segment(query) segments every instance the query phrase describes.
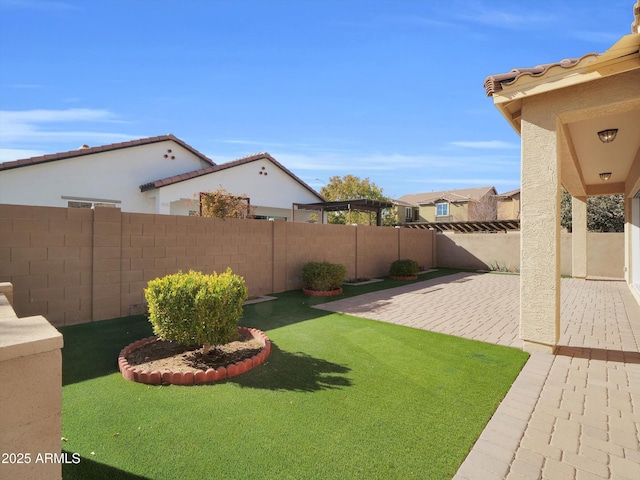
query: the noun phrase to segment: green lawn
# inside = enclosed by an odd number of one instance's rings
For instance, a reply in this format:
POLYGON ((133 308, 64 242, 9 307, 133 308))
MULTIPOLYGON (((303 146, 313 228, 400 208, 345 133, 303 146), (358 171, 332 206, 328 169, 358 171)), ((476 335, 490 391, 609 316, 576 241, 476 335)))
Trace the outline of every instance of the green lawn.
MULTIPOLYGON (((125 381, 117 371, 117 354, 124 345, 151 334, 151 327, 144 317, 131 317, 63 328, 65 343, 63 354, 63 450, 82 455, 81 464, 63 466, 64 479, 338 479, 451 478, 528 358, 521 351, 314 309, 310 305, 332 300, 306 297, 298 292, 286 292, 274 301, 247 306, 241 324, 263 329, 273 342, 272 353, 264 364, 243 375, 216 384, 201 386, 149 386, 125 381)), ((388 279, 381 283, 344 288, 347 296, 399 285, 388 279)))

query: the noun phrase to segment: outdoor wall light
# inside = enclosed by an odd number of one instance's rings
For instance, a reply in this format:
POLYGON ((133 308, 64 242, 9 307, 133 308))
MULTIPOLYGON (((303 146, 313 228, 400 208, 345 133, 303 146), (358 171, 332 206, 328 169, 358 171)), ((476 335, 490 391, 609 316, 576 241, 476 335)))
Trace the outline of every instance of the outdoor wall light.
POLYGON ((616 137, 618 130, 619 129, 608 129, 606 130, 600 131, 598 132, 598 136, 601 142, 606 143, 608 143, 613 142, 616 137))
POLYGON ((603 172, 599 174, 599 178, 600 177, 602 181, 608 181, 611 177, 612 173, 610 172, 603 172))

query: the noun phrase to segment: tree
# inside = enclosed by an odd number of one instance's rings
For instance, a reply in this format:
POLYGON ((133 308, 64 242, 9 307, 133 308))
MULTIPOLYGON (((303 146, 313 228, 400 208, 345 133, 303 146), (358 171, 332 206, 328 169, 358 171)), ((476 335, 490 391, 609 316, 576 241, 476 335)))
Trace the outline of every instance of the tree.
MULTIPOLYGON (((607 195, 587 197, 587 225, 588 231, 595 232, 624 232, 624 196, 620 194, 614 195, 607 195)), ((572 197, 567 191, 563 189, 561 200, 561 225, 566 228, 572 229, 572 197)))
MULTIPOLYGON (((363 179, 352 175, 345 175, 344 177, 334 176, 329 179, 329 183, 320 190, 321 195, 329 201, 338 201, 364 199, 383 201, 390 201, 383 193, 383 190, 367 178, 363 179)), ((328 217, 329 223, 336 224, 352 224, 375 225, 375 220, 370 212, 348 211, 340 212, 329 212, 328 217)), ((383 216, 384 224, 389 225, 396 219, 390 212, 384 211, 383 216)))
POLYGON ((250 204, 249 199, 246 194, 238 195, 231 194, 222 187, 214 191, 204 192, 199 193, 200 215, 204 217, 233 218, 252 218, 254 209, 250 204))

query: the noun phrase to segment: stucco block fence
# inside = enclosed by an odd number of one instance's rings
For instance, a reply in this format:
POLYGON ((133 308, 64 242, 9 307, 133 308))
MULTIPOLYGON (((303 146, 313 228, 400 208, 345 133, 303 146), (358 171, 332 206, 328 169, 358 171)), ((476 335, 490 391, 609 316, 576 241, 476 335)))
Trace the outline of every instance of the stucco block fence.
POLYGON ((144 311, 144 290, 149 280, 182 270, 223 271, 228 267, 245 278, 250 297, 302 288, 301 270, 304 263, 311 261, 326 261, 345 265, 348 278, 385 276, 392 262, 400 258, 412 258, 425 268, 435 267, 435 233, 431 231, 381 227, 330 225, 276 221, 224 219, 150 214, 127 213, 115 208, 82 209, 27 206, 1 204, 0 209, 0 281, 13 283, 13 305, 18 317, 42 315, 56 327, 130 315, 144 311))
POLYGON ((61 456, 62 361, 61 350, 63 343, 62 335, 42 316, 18 318, 12 306, 13 288, 10 283, 0 283, 0 452, 3 456, 0 466, 0 478, 13 479, 60 479, 62 475, 61 463, 52 461, 53 455, 61 456))
MULTIPOLYGON (((494 265, 514 270, 520 268, 520 250, 521 236, 519 232, 489 234, 485 233, 467 234, 441 233, 436 236, 436 266, 445 267, 485 270, 494 265)), ((624 278, 624 233, 587 233, 587 277, 600 277, 620 279, 624 278)), ((564 232, 561 236, 561 275, 572 275, 572 235, 564 232)))

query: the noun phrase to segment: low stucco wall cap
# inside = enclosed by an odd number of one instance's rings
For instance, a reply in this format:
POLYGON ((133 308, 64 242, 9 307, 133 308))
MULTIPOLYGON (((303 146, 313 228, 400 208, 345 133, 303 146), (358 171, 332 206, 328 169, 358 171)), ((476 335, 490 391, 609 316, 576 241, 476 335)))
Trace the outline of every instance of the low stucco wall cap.
POLYGON ((63 335, 42 316, 33 316, 35 317, 15 318, 6 318, 0 319, 0 362, 31 355, 52 351, 63 347, 63 335))

